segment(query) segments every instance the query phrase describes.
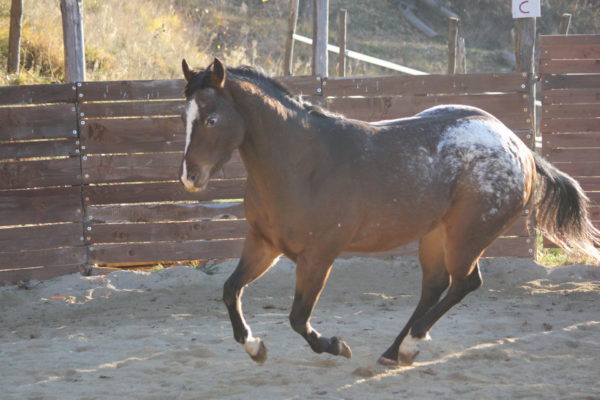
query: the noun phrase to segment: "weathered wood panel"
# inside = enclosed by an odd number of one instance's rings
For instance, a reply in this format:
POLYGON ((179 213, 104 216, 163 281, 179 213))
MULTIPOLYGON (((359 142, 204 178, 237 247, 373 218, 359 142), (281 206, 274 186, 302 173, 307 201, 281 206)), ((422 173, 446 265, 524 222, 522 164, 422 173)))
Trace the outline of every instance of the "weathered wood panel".
MULTIPOLYGON (((85 119, 104 118, 127 117, 156 116, 180 116, 184 110, 184 102, 181 100, 168 100, 166 101, 142 101, 122 102, 100 103, 84 103, 80 105, 79 109, 85 119)), ((84 125, 88 123, 86 120, 84 125)))
MULTIPOLYGON (((600 148, 583 148, 579 149, 567 148, 551 148, 544 152, 545 157, 550 161, 554 163, 561 162, 570 162, 577 161, 578 163, 591 162, 597 163, 600 162, 600 148)), ((600 170, 598 170, 596 175, 600 176, 600 170)))
POLYGON ((600 205, 595 205, 597 206, 591 206, 588 211, 589 211, 590 218, 594 221, 596 221, 595 226, 599 228, 600 228, 600 224, 597 222, 600 221, 600 205))
POLYGON ((75 137, 77 126, 76 113, 74 104, 55 104, 51 105, 20 107, 0 107, 0 141, 32 139, 58 138, 65 137, 75 137))
POLYGON ((11 252, 0 252, 0 270, 8 270, 20 268, 41 267, 79 266, 83 266, 86 261, 86 249, 82 246, 78 247, 69 247, 40 250, 34 250, 11 252))
POLYGON ((450 104, 468 105, 480 108, 496 116, 512 129, 528 129, 530 125, 527 101, 522 94, 501 94, 497 95, 474 95, 452 96, 416 96, 394 97, 348 98, 327 98, 326 107, 331 110, 343 114, 348 117, 368 121, 407 117, 412 116, 426 109, 437 105, 450 104))
POLYGON ((182 99, 185 85, 184 79, 156 80, 116 81, 82 82, 77 94, 82 95, 80 99, 85 102, 100 101, 148 100, 167 99, 182 99))
MULTIPOLYGON (((522 237, 502 237, 497 239, 483 255, 484 258, 507 257, 513 257, 520 258, 533 256, 533 247, 531 239, 522 237)), ((358 257, 389 256, 416 256, 418 253, 418 243, 416 242, 390 251, 374 253, 343 253, 339 258, 358 257)))
POLYGON ((547 133, 543 135, 543 143, 544 149, 542 150, 546 153, 546 149, 561 148, 566 148, 573 147, 571 148, 584 147, 600 147, 600 133, 565 133, 557 134, 547 133))
POLYGON ((190 193, 185 191, 181 183, 177 182, 150 183, 91 186, 84 186, 84 200, 87 205, 116 204, 137 203, 146 203, 176 201, 208 201, 222 199, 239 199, 243 198, 245 191, 245 180, 218 180, 210 182, 206 190, 199 193, 190 193))
POLYGON ((600 44, 596 43, 588 43, 584 44, 554 45, 545 44, 541 51, 541 58, 565 59, 600 59, 600 44))
POLYGON ((557 90, 543 90, 542 95, 542 102, 543 106, 550 104, 563 104, 586 103, 595 103, 600 102, 600 90, 593 88, 581 89, 557 90))
POLYGON ((551 90, 570 89, 568 90, 577 89, 600 89, 600 75, 592 74, 569 74, 567 75, 547 75, 542 78, 542 81, 545 89, 551 90))
POLYGON ((282 77, 275 77, 276 82, 277 81, 287 88, 293 93, 300 95, 307 96, 320 95, 322 87, 321 79, 317 77, 313 76, 284 76, 282 77))
POLYGON ((510 236, 517 236, 527 238, 530 236, 530 230, 529 232, 530 227, 528 224, 528 218, 529 217, 525 216, 521 218, 505 232, 501 235, 505 237, 510 236))
POLYGON ((223 218, 234 218, 241 219, 245 218, 243 205, 240 201, 233 203, 178 203, 133 205, 111 206, 91 206, 87 208, 87 215, 92 223, 113 223, 136 222, 182 221, 186 221, 223 218))
MULTIPOLYGON (((577 34, 575 35, 546 35, 540 36, 540 40, 541 46, 544 49, 550 48, 550 46, 564 46, 587 45, 600 45, 600 35, 590 34, 577 34)), ((544 55, 549 54, 545 57, 559 58, 556 54, 549 52, 542 52, 544 55)))
POLYGON ((76 185, 81 182, 80 169, 80 163, 77 157, 36 161, 8 162, 0 163, 0 189, 8 189, 42 187, 68 185, 76 185))
MULTIPOLYGON (((588 118, 600 118, 600 101, 599 103, 579 104, 567 104, 555 105, 553 104, 545 105, 542 111, 543 117, 551 119, 564 118, 573 118, 577 119, 588 118)), ((543 125, 544 120, 542 120, 543 125)))
POLYGON ((600 60, 596 59, 571 60, 567 59, 563 60, 543 59, 540 62, 540 74, 555 74, 578 73, 591 73, 600 74, 600 60))
POLYGON ((46 225, 30 226, 4 229, 0 229, 0 248, 2 252, 13 252, 64 247, 78 246, 83 244, 83 229, 81 223, 67 223, 69 224, 46 225))
POLYGON ((76 100, 76 93, 75 86, 70 84, 49 84, 45 85, 32 85, 4 86, 0 87, 0 105, 33 104, 62 103, 74 103, 76 100))
POLYGON ((589 192, 587 193, 586 193, 589 198, 591 204, 596 205, 600 205, 600 192, 589 192))
POLYGON ((160 246, 155 243, 137 243, 102 245, 94 245, 90 250, 90 262, 98 264, 108 264, 115 263, 124 264, 154 263, 162 261, 174 261, 221 258, 237 258, 240 256, 244 240, 242 239, 233 239, 230 240, 196 241, 176 242, 166 242, 160 246))
POLYGON ((53 223, 58 222, 71 222, 80 221, 82 216, 81 199, 81 187, 64 187, 62 188, 51 188, 27 190, 8 190, 0 191, 0 224, 7 226, 16 225, 53 223))
POLYGON ((81 128, 82 153, 87 154, 105 154, 134 152, 139 153, 164 152, 183 151, 185 139, 184 126, 180 117, 172 117, 168 118, 145 118, 123 119, 106 119, 90 121, 81 128))
POLYGON ((587 162, 580 162, 579 160, 575 162, 563 163, 555 163, 555 166, 564 172, 575 177, 586 176, 600 176, 600 161, 595 160, 591 160, 587 162))
MULTIPOLYGON (((179 179, 181 163, 183 158, 183 153, 132 154, 107 156, 85 156, 82 161, 85 183, 118 182, 133 182, 154 181, 175 180, 179 179)), ((214 178, 229 179, 246 177, 246 171, 240 159, 228 161, 219 172, 215 174, 214 178)))
POLYGON ((323 95, 327 97, 334 96, 367 96, 400 95, 408 94, 413 95, 440 94, 445 93, 449 94, 497 92, 526 92, 527 83, 524 75, 520 73, 508 73, 506 74, 432 75, 413 77, 415 76, 392 76, 357 78, 331 78, 323 82, 323 95))
POLYGON ((43 141, 23 142, 16 142, 0 143, 0 160, 19 160, 33 158, 55 157, 64 156, 77 156, 79 147, 76 138, 43 141))
POLYGON ((587 191, 595 191, 600 192, 600 174, 599 176, 585 177, 578 177, 577 179, 582 188, 587 191))
MULTIPOLYGON (((79 99, 85 102, 110 101, 145 100, 178 99, 183 99, 184 95, 185 81, 182 79, 173 79, 169 80, 158 80, 114 81, 88 82, 82 82, 79 88, 78 86, 77 93, 82 96, 79 99)), ((317 88, 321 88, 321 83, 320 79, 310 76, 293 76, 289 77, 275 77, 275 80, 282 84, 294 93, 311 95, 318 94, 317 88)))
POLYGON ((527 257, 533 257, 533 246, 532 239, 520 237, 502 237, 497 239, 483 255, 484 258, 487 257, 493 258, 498 257, 516 257, 520 258, 527 257))
MULTIPOLYGON (((94 224, 90 226, 91 230, 87 232, 91 242, 95 245, 99 243, 153 242, 200 240, 228 239, 237 238, 244 238, 248 228, 246 220, 223 220, 217 221, 172 222, 162 223, 106 224, 94 224)), ((162 246, 158 242, 156 246, 162 246)))
MULTIPOLYGON (((541 37, 542 53, 540 62, 543 108, 540 129, 543 134, 543 154, 561 170, 575 177, 579 182, 590 199, 592 206, 590 210, 592 221, 599 221, 600 187, 600 35, 570 35, 568 36, 541 37)), ((544 247, 557 247, 545 238, 544 247)))
POLYGON ((596 132, 600 132, 600 119, 596 118, 566 118, 562 119, 544 119, 541 124, 540 129, 541 133, 573 133, 596 132))

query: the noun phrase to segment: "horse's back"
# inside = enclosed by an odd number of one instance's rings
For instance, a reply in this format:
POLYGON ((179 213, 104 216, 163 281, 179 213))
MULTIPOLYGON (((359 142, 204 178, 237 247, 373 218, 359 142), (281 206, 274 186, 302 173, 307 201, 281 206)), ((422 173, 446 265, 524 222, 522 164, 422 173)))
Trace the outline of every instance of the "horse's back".
POLYGON ((421 121, 428 121, 432 123, 446 121, 456 121, 464 118, 477 116, 494 118, 491 114, 481 109, 475 107, 463 105, 442 105, 429 108, 413 116, 393 119, 370 122, 369 124, 378 127, 384 128, 389 127, 389 128, 398 127, 421 121))
POLYGON ((504 210, 509 213, 524 205, 532 175, 531 153, 513 132, 489 113, 473 107, 461 106, 439 106, 424 111, 413 117, 379 122, 372 124, 381 129, 371 139, 376 150, 365 165, 364 193, 368 193, 369 216, 366 220, 378 219, 377 224, 396 226, 401 236, 420 237, 428 227, 435 226, 460 198, 468 198, 488 211, 481 216, 484 220, 489 219, 504 210), (384 218, 376 216, 384 213, 384 218))

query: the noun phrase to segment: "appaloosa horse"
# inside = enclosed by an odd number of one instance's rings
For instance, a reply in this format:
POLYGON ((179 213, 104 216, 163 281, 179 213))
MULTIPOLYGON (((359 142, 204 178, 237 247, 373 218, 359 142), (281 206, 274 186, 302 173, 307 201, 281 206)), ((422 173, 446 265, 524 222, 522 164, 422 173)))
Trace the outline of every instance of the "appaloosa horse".
POLYGON ((239 264, 224 286, 224 299, 231 321, 235 338, 256 362, 266 360, 266 349, 261 339, 253 335, 242 314, 241 299, 243 288, 266 272, 280 256, 285 255, 296 263, 296 288, 290 319, 292 328, 304 337, 314 351, 351 357, 350 347, 338 338, 321 336, 310 324, 310 317, 336 258, 342 251, 371 252, 386 251, 419 239, 419 257, 423 273, 421 298, 413 314, 393 343, 380 357, 379 362, 386 365, 411 363, 417 353, 416 345, 443 314, 482 284, 478 261, 483 252, 528 209, 538 208, 538 226, 556 243, 600 259, 592 241, 598 240, 598 232, 590 223, 586 209, 587 200, 577 182, 534 154, 509 129, 493 116, 476 108, 454 105, 434 107, 409 118, 369 123, 331 114, 296 98, 280 84, 249 67, 227 68, 216 58, 206 70, 191 71, 184 59, 183 72, 187 81, 185 115, 186 139, 180 179, 188 191, 200 191, 206 187, 210 177, 227 161, 234 150, 238 148, 248 173, 244 206, 249 227, 239 264))

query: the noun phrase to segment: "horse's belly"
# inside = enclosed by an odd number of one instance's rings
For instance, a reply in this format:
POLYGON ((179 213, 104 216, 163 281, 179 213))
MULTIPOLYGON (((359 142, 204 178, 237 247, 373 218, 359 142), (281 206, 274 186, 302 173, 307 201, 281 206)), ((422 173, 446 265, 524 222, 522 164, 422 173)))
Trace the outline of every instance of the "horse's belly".
POLYGON ((408 215, 388 216, 384 215, 379 218, 375 218, 364 224, 354 237, 345 250, 353 252, 376 252, 387 251, 407 244, 419 239, 436 226, 439 222, 444 212, 429 213, 426 215, 415 209, 412 215, 408 215))

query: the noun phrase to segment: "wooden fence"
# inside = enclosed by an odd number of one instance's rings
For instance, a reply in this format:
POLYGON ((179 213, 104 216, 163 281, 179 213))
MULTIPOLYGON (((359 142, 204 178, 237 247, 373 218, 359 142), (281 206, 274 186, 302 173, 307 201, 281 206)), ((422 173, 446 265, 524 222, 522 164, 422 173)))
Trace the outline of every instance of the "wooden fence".
POLYGON ((86 262, 82 217, 83 213, 80 148, 77 126, 76 107, 76 87, 71 85, 39 85, 39 86, 0 87, 0 226, 0 282, 21 279, 44 279, 60 274, 73 272, 86 262))
MULTIPOLYGON (((220 174, 212 180, 205 192, 193 194, 184 191, 178 181, 178 171, 184 145, 183 125, 181 121, 183 80, 88 82, 66 85, 0 87, 0 282, 44 278, 75 271, 90 264, 132 265, 168 261, 239 257, 246 227, 242 204, 246 172, 238 156, 228 163, 220 174)), ((458 103, 481 107, 496 115, 529 145, 533 145, 533 128, 529 118, 527 77, 522 74, 437 75, 402 77, 341 78, 322 80, 311 77, 280 78, 291 90, 348 116, 371 121, 411 115, 437 104, 458 103)), ((533 245, 523 219, 488 250, 487 256, 531 256, 533 245)), ((414 244, 387 254, 414 254, 414 244)))
POLYGON ((564 35, 560 36, 541 36, 541 47, 540 70, 542 86, 542 118, 540 126, 543 142, 542 150, 545 157, 562 170, 574 176, 586 191, 592 202, 591 214, 596 227, 600 227, 600 35, 564 35))

